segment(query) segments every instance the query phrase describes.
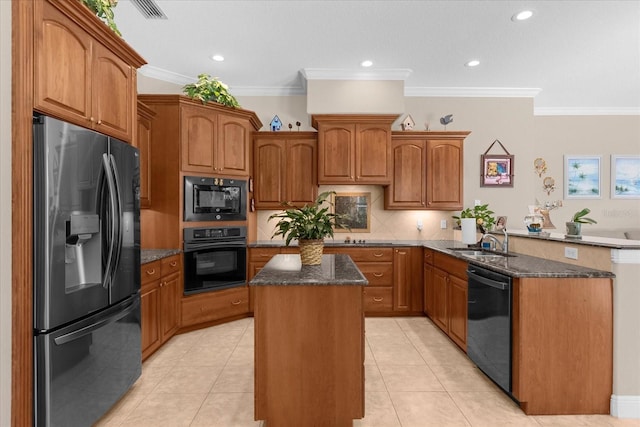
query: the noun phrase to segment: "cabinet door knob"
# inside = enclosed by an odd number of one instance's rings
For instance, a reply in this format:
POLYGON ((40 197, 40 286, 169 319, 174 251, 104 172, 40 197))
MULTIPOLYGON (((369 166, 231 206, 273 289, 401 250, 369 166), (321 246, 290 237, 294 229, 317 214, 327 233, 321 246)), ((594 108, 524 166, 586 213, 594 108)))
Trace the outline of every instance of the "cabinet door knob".
POLYGON ((171 268, 172 267, 175 267, 177 265, 177 261, 174 261, 170 263, 171 268))
POLYGON ((98 125, 101 125, 102 124, 102 120, 100 118, 97 122, 98 125))

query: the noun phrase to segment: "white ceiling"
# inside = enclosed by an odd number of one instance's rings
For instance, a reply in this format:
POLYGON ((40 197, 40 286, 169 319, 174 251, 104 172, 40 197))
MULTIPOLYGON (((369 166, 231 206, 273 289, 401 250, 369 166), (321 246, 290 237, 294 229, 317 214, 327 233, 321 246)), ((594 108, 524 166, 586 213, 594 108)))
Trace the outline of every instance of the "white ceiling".
POLYGON ((306 79, 301 75, 323 78, 330 75, 336 78, 388 78, 405 80, 405 96, 534 96, 535 114, 640 114, 640 1, 553 1, 425 0, 421 1, 259 0, 155 0, 166 16, 166 20, 146 20, 129 0, 120 0, 115 10, 115 20, 126 41, 148 61, 141 74, 180 84, 191 83, 199 73, 211 74, 228 84, 233 95, 273 95, 304 94, 306 79), (526 22, 513 22, 510 16, 523 9, 533 9, 535 16, 526 22), (363 59, 372 59, 374 66, 363 70, 359 65, 363 59), (214 54, 223 54, 227 60, 219 63, 209 59, 214 54), (482 63, 473 69, 463 65, 472 58, 482 63))

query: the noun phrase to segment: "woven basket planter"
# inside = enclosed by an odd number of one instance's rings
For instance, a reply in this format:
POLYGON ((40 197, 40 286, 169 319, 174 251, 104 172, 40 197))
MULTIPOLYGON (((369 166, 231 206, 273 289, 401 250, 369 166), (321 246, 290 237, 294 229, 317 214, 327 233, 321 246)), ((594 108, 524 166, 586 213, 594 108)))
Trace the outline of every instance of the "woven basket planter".
POLYGON ((317 265, 321 264, 324 243, 323 239, 299 239, 300 256, 302 265, 317 265))

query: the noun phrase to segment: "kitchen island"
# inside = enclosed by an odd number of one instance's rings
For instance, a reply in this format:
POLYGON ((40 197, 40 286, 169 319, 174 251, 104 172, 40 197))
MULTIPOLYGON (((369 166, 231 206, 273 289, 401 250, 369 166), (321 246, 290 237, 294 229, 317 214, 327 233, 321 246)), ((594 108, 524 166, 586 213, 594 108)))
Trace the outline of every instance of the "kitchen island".
POLYGON ((319 266, 301 266, 299 254, 275 255, 249 283, 255 290, 254 316, 255 320, 255 420, 265 420, 267 426, 287 427, 308 425, 334 427, 351 426, 354 419, 364 418, 364 331, 363 288, 368 282, 348 255, 324 255, 319 266))

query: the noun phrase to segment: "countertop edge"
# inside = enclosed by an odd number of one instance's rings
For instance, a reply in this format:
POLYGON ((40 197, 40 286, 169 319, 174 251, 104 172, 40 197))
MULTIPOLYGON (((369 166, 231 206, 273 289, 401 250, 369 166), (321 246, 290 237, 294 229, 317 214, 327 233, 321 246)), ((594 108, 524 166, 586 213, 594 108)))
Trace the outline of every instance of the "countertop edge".
POLYGON ((140 259, 141 257, 141 265, 156 261, 175 255, 182 253, 182 250, 178 249, 142 249, 140 259))

